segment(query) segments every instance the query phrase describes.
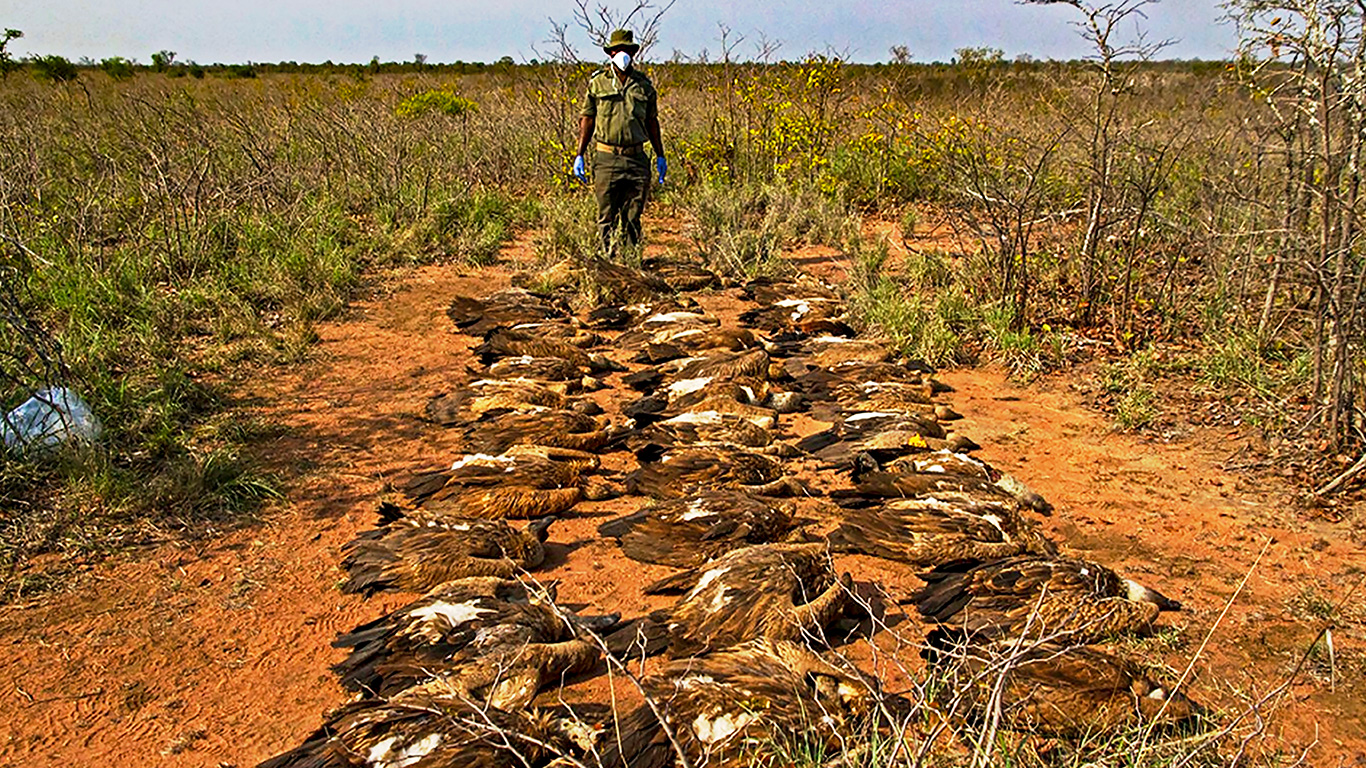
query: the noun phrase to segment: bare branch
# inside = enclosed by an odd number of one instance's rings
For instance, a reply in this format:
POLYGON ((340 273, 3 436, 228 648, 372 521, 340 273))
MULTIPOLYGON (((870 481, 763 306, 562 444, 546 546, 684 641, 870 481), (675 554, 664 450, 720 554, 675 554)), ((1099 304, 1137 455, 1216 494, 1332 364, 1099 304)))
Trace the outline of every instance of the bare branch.
POLYGON ((661 6, 647 0, 637 0, 626 10, 614 8, 605 3, 593 3, 589 0, 575 0, 574 21, 585 32, 596 47, 603 47, 609 40, 612 32, 617 29, 631 29, 634 33, 634 39, 640 47, 638 57, 644 60, 648 52, 657 42, 663 16, 672 8, 676 0, 669 0, 661 6))

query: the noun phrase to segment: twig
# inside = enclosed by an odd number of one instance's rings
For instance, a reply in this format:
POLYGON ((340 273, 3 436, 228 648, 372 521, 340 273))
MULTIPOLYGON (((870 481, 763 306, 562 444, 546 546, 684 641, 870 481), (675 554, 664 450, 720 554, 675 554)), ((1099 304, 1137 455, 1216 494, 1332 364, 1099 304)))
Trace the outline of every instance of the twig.
POLYGON ((40 699, 36 699, 28 692, 16 685, 15 688, 16 693, 27 700, 31 705, 43 704, 62 701, 78 701, 99 696, 104 694, 106 690, 102 686, 80 694, 52 696, 40 699))
POLYGON ((1141 741, 1140 756, 1149 750, 1149 739, 1170 704, 1190 676, 1196 663, 1202 656, 1208 644, 1228 614, 1236 600, 1241 594, 1258 565, 1274 540, 1268 537, 1261 550, 1248 569, 1234 592, 1228 599, 1215 623, 1206 634, 1195 654, 1191 658, 1187 666, 1178 680, 1164 700, 1161 708, 1145 730, 1141 741))
POLYGON ((1323 487, 1315 491, 1315 495, 1320 496, 1334 492, 1351 480, 1364 469, 1366 469, 1366 453, 1363 453, 1361 457, 1350 467, 1323 487))

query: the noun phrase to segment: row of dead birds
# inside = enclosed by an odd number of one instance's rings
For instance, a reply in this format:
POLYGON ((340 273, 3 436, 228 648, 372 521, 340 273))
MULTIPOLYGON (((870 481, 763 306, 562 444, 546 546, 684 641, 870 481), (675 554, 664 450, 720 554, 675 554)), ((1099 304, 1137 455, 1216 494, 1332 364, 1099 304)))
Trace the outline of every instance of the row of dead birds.
POLYGON ((334 669, 358 700, 337 710, 306 742, 263 766, 477 766, 582 764, 639 768, 743 762, 757 746, 800 735, 805 745, 831 748, 913 706, 826 652, 853 626, 878 626, 880 606, 857 596, 850 573, 836 574, 831 552, 868 555, 924 570, 925 587, 903 600, 934 626, 921 653, 948 683, 951 715, 968 725, 982 718, 983 687, 994 687, 1002 726, 1047 736, 1079 736, 1139 723, 1174 724, 1196 716, 1197 706, 1093 643, 1150 629, 1158 612, 1179 605, 1099 564, 1061 555, 1030 514, 1050 514, 1049 503, 1021 483, 967 454, 977 446, 950 428, 957 415, 936 396, 947 389, 923 366, 897 359, 880 344, 854 338, 840 297, 828 287, 805 280, 755 280, 742 290, 753 306, 729 329, 685 298, 602 308, 577 321, 555 301, 517 290, 454 300, 448 313, 458 328, 481 339, 469 384, 429 402, 427 419, 462 432, 468 454, 446 468, 416 475, 400 487, 404 501, 380 505, 380 524, 351 543, 344 561, 346 592, 424 592, 422 597, 336 639, 350 654, 334 669), (631 559, 684 569, 643 588, 649 594, 680 594, 670 609, 631 619, 575 613, 556 601, 556 588, 526 577, 545 562, 545 542, 554 522, 580 503, 626 494, 649 498, 638 511, 598 526, 631 559), (602 704, 537 706, 538 692, 572 677, 659 653, 670 658, 638 681, 647 703, 621 715, 602 704), (590 395, 613 373, 634 393, 614 425, 590 395), (780 420, 798 410, 832 426, 794 442, 777 439, 780 420), (598 455, 615 450, 632 451, 640 466, 622 478, 605 477, 598 455), (791 497, 825 499, 834 527, 799 517, 791 497), (799 462, 817 465, 836 487, 815 487, 787 471, 799 462), (620 359, 645 366, 630 373, 620 359))

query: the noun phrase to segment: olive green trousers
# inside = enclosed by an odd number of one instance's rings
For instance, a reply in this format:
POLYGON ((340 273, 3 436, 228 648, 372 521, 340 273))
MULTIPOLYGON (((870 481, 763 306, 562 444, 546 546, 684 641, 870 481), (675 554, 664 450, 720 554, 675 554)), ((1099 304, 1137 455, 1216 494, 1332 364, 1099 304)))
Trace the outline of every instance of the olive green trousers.
POLYGON ((650 166, 647 154, 623 155, 597 151, 593 161, 593 186, 598 205, 598 226, 605 255, 612 255, 618 242, 632 248, 641 242, 641 217, 648 195, 650 183, 650 166))

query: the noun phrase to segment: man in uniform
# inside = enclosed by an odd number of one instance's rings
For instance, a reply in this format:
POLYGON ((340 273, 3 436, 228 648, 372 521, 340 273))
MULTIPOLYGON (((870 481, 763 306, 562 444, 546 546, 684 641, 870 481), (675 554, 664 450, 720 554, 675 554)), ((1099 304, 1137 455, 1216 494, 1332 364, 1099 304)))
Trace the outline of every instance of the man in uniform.
POLYGON ((637 245, 641 238, 641 217, 650 184, 649 164, 644 145, 648 141, 654 153, 658 183, 663 184, 667 168, 659 128, 656 91, 647 76, 632 67, 632 59, 639 49, 630 30, 614 31, 604 49, 611 59, 609 66, 593 75, 589 83, 580 118, 578 153, 573 162, 574 175, 587 182, 585 155, 593 141, 593 186, 598 205, 598 224, 605 252, 611 254, 620 228, 620 238, 628 247, 637 245))

